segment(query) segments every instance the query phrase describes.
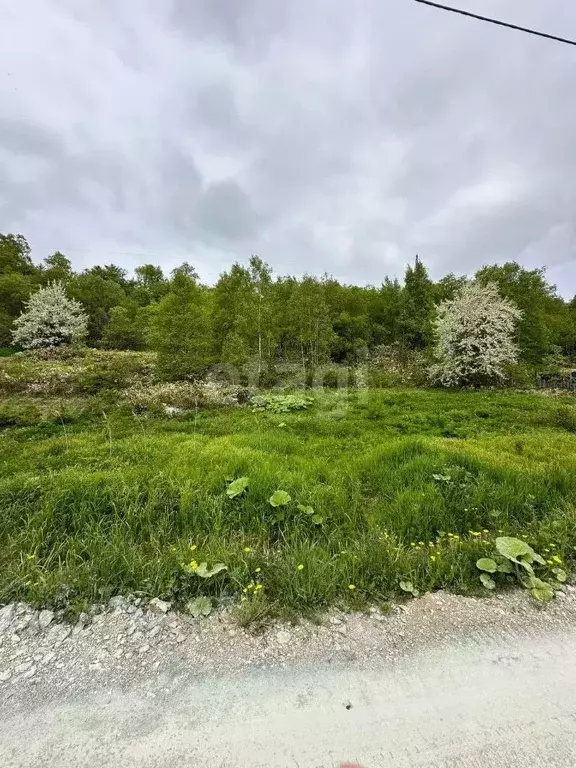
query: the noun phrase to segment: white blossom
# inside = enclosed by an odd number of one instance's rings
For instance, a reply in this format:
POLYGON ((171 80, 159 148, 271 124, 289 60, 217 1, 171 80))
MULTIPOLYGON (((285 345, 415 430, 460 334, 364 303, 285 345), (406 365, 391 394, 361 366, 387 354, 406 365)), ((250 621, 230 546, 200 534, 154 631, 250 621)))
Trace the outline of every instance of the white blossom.
POLYGON ((514 340, 515 325, 522 313, 513 302, 500 296, 497 286, 493 283, 483 284, 475 281, 467 283, 451 300, 444 301, 439 307, 435 324, 435 338, 434 357, 436 362, 431 369, 432 380, 449 387, 485 384, 505 379, 505 365, 517 361, 518 350, 514 340))
POLYGON ((64 285, 58 281, 34 293, 27 302, 25 310, 14 322, 13 338, 15 343, 27 349, 49 348, 71 343, 77 343, 83 341, 87 334, 87 327, 88 319, 80 303, 66 296, 64 285))

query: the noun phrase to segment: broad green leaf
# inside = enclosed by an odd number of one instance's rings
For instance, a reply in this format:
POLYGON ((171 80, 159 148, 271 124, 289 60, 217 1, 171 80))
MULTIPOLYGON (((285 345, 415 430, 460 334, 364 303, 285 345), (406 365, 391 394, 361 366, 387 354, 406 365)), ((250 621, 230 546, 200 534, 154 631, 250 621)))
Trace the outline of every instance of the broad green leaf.
POLYGON ((480 580, 483 585, 486 589, 493 590, 496 588, 496 582, 486 573, 482 573, 480 576, 480 580))
POLYGON ((204 596, 200 596, 188 602, 187 606, 187 611, 195 618, 202 616, 208 616, 212 611, 212 603, 209 597, 204 596))
POLYGON ((322 515, 318 514, 314 514, 311 519, 312 519, 312 522, 316 525, 320 525, 322 524, 324 519, 322 515))
POLYGON ((567 574, 566 573, 563 569, 559 568, 554 568, 553 567, 552 572, 555 576, 558 582, 562 583, 562 584, 566 582, 567 578, 567 574))
POLYGON ((522 558, 518 561, 530 575, 534 575, 534 571, 532 566, 529 561, 522 558))
POLYGON ((546 585, 546 588, 533 588, 529 590, 530 595, 535 599, 540 602, 550 602, 554 597, 554 592, 549 585, 546 585))
POLYGON ((399 584, 401 590, 405 591, 406 592, 411 593, 414 591, 414 587, 412 582, 408 581, 401 581, 399 584))
POLYGON ((213 567, 209 569, 206 562, 201 562, 195 570, 196 575, 200 577, 205 579, 210 578, 219 573, 223 571, 227 570, 227 566, 222 563, 215 563, 213 567))
POLYGON ((229 498, 234 498, 242 494, 248 488, 249 484, 249 477, 241 477, 231 482, 226 491, 229 498))
POLYGON ((514 572, 514 569, 510 562, 503 557, 498 563, 497 570, 501 573, 505 573, 509 574, 514 572))
POLYGON ((532 562, 536 555, 534 551, 527 543, 522 540, 511 537, 500 537, 496 539, 496 548, 500 554, 512 561, 520 564, 524 564, 519 558, 523 558, 524 562, 532 562))
POLYGON ((495 573, 498 569, 498 565, 493 559, 489 558, 482 558, 477 561, 476 566, 479 570, 484 571, 490 573, 495 573))
POLYGON ((312 506, 308 505, 303 505, 299 503, 297 506, 297 509, 305 514, 310 516, 315 514, 314 508, 312 506))
POLYGON ((545 559, 539 554, 533 551, 532 554, 533 560, 540 564, 541 565, 545 565, 545 559))
POLYGON ((291 498, 289 494, 285 491, 281 490, 276 490, 269 499, 270 506, 277 507, 284 506, 290 502, 291 498))
POLYGON ((525 584, 529 591, 532 597, 540 602, 548 602, 554 598, 554 591, 551 585, 536 577, 532 576, 525 580, 525 584))

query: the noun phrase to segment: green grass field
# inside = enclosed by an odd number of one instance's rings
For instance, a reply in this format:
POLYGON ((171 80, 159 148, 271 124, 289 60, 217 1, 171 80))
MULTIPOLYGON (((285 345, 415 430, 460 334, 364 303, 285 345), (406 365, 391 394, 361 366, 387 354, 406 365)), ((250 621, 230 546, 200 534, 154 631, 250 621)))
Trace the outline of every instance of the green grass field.
POLYGON ((408 580, 420 591, 442 588, 477 594, 481 589, 475 560, 492 552, 497 535, 524 537, 534 548, 569 565, 576 559, 576 407, 574 399, 502 391, 454 393, 430 390, 319 392, 309 410, 277 415, 241 407, 194 412, 175 418, 133 414, 128 407, 97 398, 5 397, 0 405, 0 603, 17 600, 78 610, 122 592, 158 596, 182 603, 198 594, 238 601, 241 620, 314 612, 332 603, 360 607, 369 602, 384 602, 400 594, 399 581, 408 580), (228 569, 206 581, 184 566, 192 562, 225 563, 228 569), (279 488, 291 496, 282 521, 267 500, 279 488), (225 492, 229 481, 242 476, 250 478, 247 492, 231 500, 225 492), (296 505, 311 506, 323 521, 319 525, 296 505))

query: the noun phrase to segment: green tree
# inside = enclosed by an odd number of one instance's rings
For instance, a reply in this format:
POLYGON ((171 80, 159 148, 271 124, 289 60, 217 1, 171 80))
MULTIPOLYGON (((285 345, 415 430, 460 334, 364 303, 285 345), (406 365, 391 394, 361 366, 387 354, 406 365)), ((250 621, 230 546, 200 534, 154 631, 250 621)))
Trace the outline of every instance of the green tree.
POLYGON ((417 255, 414 266, 407 266, 404 289, 402 295, 401 309, 398 321, 398 328, 400 340, 407 346, 416 349, 421 349, 427 346, 432 340, 432 324, 434 316, 434 298, 433 285, 428 276, 427 270, 417 255))
POLYGON ((92 271, 88 271, 74 277, 68 282, 67 292, 70 297, 78 301, 83 305, 88 316, 88 343, 93 345, 99 342, 105 328, 109 322, 111 309, 124 301, 126 297, 125 292, 121 285, 116 282, 102 277, 92 271))
POLYGON ((42 281, 45 286, 51 282, 59 282, 66 283, 72 278, 73 274, 71 262, 67 257, 58 251, 45 258, 40 268, 42 281))
POLYGON ((86 274, 97 276, 109 281, 117 283, 124 289, 128 287, 129 283, 126 270, 113 264, 101 266, 98 265, 86 270, 86 274))
POLYGON ((452 273, 450 273, 439 280, 437 283, 433 284, 433 290, 434 302, 436 304, 453 299, 457 293, 463 289, 467 283, 466 277, 462 276, 457 276, 452 273))
POLYGON ((158 370, 166 379, 179 379, 200 374, 212 362, 211 349, 212 345, 209 300, 207 292, 196 280, 181 272, 176 272, 170 286, 170 291, 154 309, 151 315, 148 337, 150 347, 156 351, 158 370))
POLYGON ((325 299, 323 283, 316 278, 307 275, 299 282, 294 282, 293 289, 288 308, 288 319, 291 339, 293 346, 297 349, 304 371, 308 374, 312 374, 318 365, 329 360, 331 348, 335 340, 335 335, 332 328, 328 306, 325 299))
POLYGON ((12 332, 14 321, 24 309, 24 303, 37 288, 39 283, 39 271, 30 259, 30 248, 26 240, 22 235, 0 234, 0 346, 10 346, 13 342, 12 332))
POLYGON ((250 273, 247 268, 235 262, 229 271, 221 274, 214 290, 214 339, 216 354, 220 361, 238 366, 244 364, 253 352, 253 340, 255 324, 254 309, 254 292, 250 273), (234 342, 238 346, 234 350, 234 342))
POLYGON ((15 272, 23 275, 27 275, 37 277, 38 269, 33 263, 30 257, 30 247, 27 241, 22 235, 7 234, 0 234, 0 275, 15 272))
POLYGON ((149 307, 141 307, 134 300, 128 299, 123 304, 111 308, 109 322, 104 329, 102 336, 101 347, 109 349, 132 350, 141 350, 146 348, 146 340, 150 314, 149 307))
POLYGON ((249 262, 249 272, 252 290, 251 302, 253 306, 254 332, 256 338, 258 367, 258 373, 261 372, 263 362, 271 360, 275 349, 276 337, 276 329, 274 321, 272 294, 272 269, 256 255, 252 255, 249 262))

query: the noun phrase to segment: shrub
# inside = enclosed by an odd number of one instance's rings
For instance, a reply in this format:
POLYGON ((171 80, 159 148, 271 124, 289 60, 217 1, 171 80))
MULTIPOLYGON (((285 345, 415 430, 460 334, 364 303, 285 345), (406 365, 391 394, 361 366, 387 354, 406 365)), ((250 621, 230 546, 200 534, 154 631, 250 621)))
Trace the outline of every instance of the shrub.
POLYGON ((427 383, 428 375, 428 359, 425 352, 405 348, 397 344, 381 345, 375 348, 366 368, 366 382, 370 387, 381 388, 390 388, 408 386, 423 386, 427 383))
POLYGON ((127 401, 135 408, 140 410, 165 411, 167 407, 184 409, 205 408, 238 405, 238 395, 241 390, 239 386, 221 384, 214 382, 191 381, 193 382, 181 382, 163 383, 147 386, 137 386, 129 389, 123 394, 127 401))

